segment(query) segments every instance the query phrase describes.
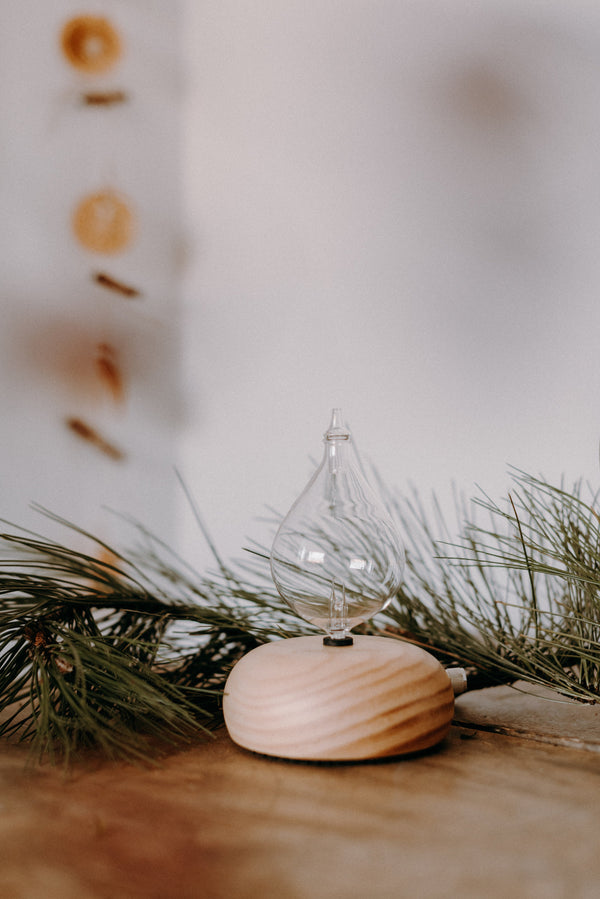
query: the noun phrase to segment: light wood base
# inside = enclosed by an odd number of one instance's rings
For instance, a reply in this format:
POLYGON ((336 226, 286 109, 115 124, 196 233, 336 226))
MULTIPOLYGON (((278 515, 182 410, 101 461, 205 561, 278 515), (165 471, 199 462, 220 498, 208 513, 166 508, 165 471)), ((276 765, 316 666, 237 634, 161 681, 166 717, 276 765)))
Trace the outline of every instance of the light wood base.
POLYGON ((425 651, 410 644, 383 637, 355 636, 353 646, 325 647, 321 636, 309 636, 278 641, 260 646, 243 657, 232 670, 225 687, 224 716, 230 736, 238 745, 259 753, 290 759, 339 761, 368 759, 409 753, 429 748, 444 738, 449 729, 454 709, 454 696, 449 677, 436 659, 425 651))

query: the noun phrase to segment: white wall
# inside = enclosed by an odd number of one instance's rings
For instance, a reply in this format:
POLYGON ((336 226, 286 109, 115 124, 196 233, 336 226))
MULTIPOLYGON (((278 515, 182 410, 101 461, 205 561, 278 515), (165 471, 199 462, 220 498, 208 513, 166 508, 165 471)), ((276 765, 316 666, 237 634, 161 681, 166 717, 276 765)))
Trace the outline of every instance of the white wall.
MULTIPOLYGON (((600 134, 600 5, 596 2, 549 0, 446 0, 255 0, 187 0, 185 36, 187 83, 184 152, 189 258, 185 282, 187 406, 181 468, 224 555, 237 555, 247 536, 262 536, 257 521, 267 503, 285 511, 307 478, 332 406, 342 405, 361 451, 392 484, 445 492, 452 478, 470 494, 476 481, 495 495, 505 491, 507 463, 552 477, 597 477, 600 288, 600 170, 597 157, 600 134)), ((187 554, 200 563, 206 556, 188 515, 187 554)))
POLYGON ((507 463, 554 476, 597 478, 598 390, 600 171, 596 158, 600 135, 600 5, 594 0, 446 0, 183 0, 183 28, 178 21, 179 4, 164 0, 102 0, 88 10, 114 19, 126 40, 127 54, 105 85, 130 91, 132 103, 109 110, 81 109, 82 79, 61 59, 57 36, 66 17, 87 11, 69 0, 7 0, 0 5, 2 90, 3 326, 0 336, 0 515, 29 525, 28 502, 37 501, 103 534, 102 503, 139 517, 202 567, 209 559, 171 471, 178 464, 224 556, 238 555, 247 535, 261 537, 265 505, 286 511, 310 473, 332 405, 342 406, 362 452, 391 484, 445 492, 452 478, 470 494, 476 481, 495 495, 505 491, 507 463), (107 266, 76 244, 68 228, 73 204, 102 180, 132 196, 142 229, 132 250, 109 262, 113 275, 143 288, 144 302, 130 305, 100 292, 90 281, 91 268, 107 266), (129 378, 127 404, 119 407, 53 368, 69 333, 84 336, 91 348, 107 335, 118 344, 129 378), (72 436, 63 425, 67 415, 79 415, 127 450, 128 465, 117 466, 72 436), (177 297, 181 265, 185 264, 182 304, 177 297), (178 131, 182 90, 185 127, 178 131), (177 205, 183 184, 184 216, 177 205))

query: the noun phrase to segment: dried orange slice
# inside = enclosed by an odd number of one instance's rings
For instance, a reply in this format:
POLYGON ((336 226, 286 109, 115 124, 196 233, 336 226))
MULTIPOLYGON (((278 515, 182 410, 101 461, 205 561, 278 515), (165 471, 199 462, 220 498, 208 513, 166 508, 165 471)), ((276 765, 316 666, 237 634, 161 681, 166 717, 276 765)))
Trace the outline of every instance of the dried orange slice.
POLYGON ((67 22, 62 30, 61 39, 62 50, 68 62, 76 68, 90 74, 97 74, 109 70, 117 61, 121 54, 121 42, 118 32, 106 18, 83 15, 72 19, 67 22))
POLYGON ((88 195, 81 200, 74 211, 73 220, 73 230, 78 240, 85 248, 95 252, 108 254, 122 252, 133 241, 135 222, 134 214, 125 198, 110 189, 88 195))

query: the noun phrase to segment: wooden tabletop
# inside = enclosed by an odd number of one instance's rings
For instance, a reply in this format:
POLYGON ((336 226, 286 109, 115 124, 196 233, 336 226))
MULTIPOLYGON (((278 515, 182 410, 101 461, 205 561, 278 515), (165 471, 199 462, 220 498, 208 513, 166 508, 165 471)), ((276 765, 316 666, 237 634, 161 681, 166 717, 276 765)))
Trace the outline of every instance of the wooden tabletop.
POLYGON ((76 768, 67 776, 56 768, 26 769, 23 750, 0 745, 0 898, 5 899, 384 899, 460 897, 554 899, 597 899, 600 895, 600 755, 588 741, 579 749, 558 742, 499 733, 462 711, 464 721, 437 750, 401 760, 345 765, 300 764, 259 757, 237 748, 225 734, 165 759, 160 767, 149 769, 107 763, 76 768))

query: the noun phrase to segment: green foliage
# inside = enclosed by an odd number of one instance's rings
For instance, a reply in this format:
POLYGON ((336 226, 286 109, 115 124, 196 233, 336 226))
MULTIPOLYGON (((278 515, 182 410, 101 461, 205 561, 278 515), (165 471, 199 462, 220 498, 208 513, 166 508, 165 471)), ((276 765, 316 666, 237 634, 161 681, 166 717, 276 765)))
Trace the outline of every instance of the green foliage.
POLYGON ((407 545, 407 575, 397 598, 384 613, 393 629, 407 638, 428 645, 443 660, 473 667, 491 683, 519 680, 545 685, 571 698, 595 702, 600 695, 600 523, 593 493, 587 502, 582 497, 583 485, 577 482, 572 490, 550 485, 543 480, 515 470, 514 487, 504 507, 484 497, 469 507, 457 499, 460 537, 455 537, 449 530, 435 500, 429 514, 416 494, 407 499, 387 492, 388 501, 401 526, 407 545), (477 521, 477 512, 486 514, 489 524, 484 528, 477 521))
MULTIPOLYGON (((239 657, 263 641, 310 632, 313 628, 294 618, 278 597, 270 579, 267 550, 255 546, 244 565, 226 566, 211 543, 218 573, 203 577, 142 527, 131 522, 139 544, 123 555, 66 522, 61 522, 93 547, 89 555, 26 532, 0 534, 0 737, 28 741, 37 757, 69 758, 83 750, 98 750, 106 757, 148 761, 161 752, 203 737, 222 723, 221 696, 227 675, 239 657)), ((580 482, 571 491, 515 471, 514 488, 504 506, 484 497, 471 506, 457 502, 460 521, 456 533, 449 528, 435 500, 429 512, 415 492, 409 498, 382 488, 400 527, 407 551, 406 581, 388 608, 364 629, 412 641, 431 649, 443 662, 473 668, 483 684, 522 681, 548 686, 569 697, 595 702, 600 695, 600 522, 594 494, 584 501, 580 482), (476 521, 484 513, 487 527, 476 521)))
MULTIPOLYGON (((58 756, 66 759, 83 749, 94 748, 110 757, 142 760, 206 734, 221 722, 221 696, 226 677, 240 655, 268 639, 297 632, 297 625, 271 597, 247 590, 241 579, 225 568, 214 578, 201 577, 141 527, 137 530, 144 543, 125 557, 96 541, 97 548, 112 554, 110 563, 29 534, 0 536, 4 557, 0 561, 0 736, 29 741, 37 757, 58 756)), ((74 528, 80 536, 95 539, 74 528)))

